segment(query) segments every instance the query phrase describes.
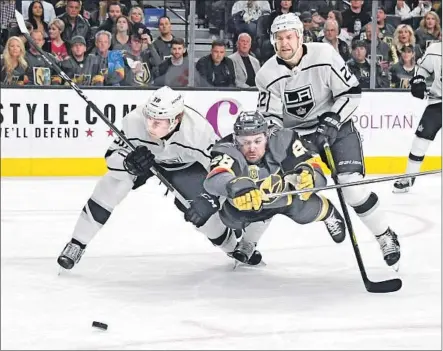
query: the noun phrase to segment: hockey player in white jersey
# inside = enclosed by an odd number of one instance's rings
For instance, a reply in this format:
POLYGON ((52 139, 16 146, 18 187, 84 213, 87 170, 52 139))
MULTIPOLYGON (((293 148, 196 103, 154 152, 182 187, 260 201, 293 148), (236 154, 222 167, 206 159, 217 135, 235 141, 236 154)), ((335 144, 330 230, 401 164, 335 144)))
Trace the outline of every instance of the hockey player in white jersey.
POLYGON ((185 107, 182 95, 168 87, 163 87, 154 92, 147 101, 125 116, 122 123, 122 133, 137 147, 133 152, 118 137, 105 154, 108 172, 100 179, 91 196, 83 208, 73 232, 71 241, 67 244, 58 258, 59 266, 70 270, 80 259, 87 245, 107 221, 115 207, 124 199, 131 190, 140 187, 153 175, 150 169, 153 165, 185 199, 192 201, 188 210, 176 199, 175 204, 184 214, 185 220, 193 223, 214 245, 219 246, 227 253, 233 252, 237 242, 233 231, 225 227, 220 220, 218 213, 219 205, 218 199, 204 191, 203 184, 210 167, 210 150, 217 137, 212 127, 203 117, 193 110, 185 107))
MULTIPOLYGON (((271 38, 276 54, 263 65, 256 75, 256 85, 259 91, 258 108, 264 115, 285 127, 296 130, 322 157, 323 161, 327 163, 323 148, 325 138, 328 140, 335 160, 339 182, 344 183, 362 180, 365 174, 364 161, 360 136, 351 119, 353 113, 359 105, 361 92, 358 80, 350 72, 344 61, 331 45, 320 43, 303 44, 303 24, 294 13, 277 16, 271 27, 271 38)), ((376 238, 379 243, 386 263, 391 266, 397 263, 400 258, 400 245, 396 234, 390 228, 383 213, 376 209, 379 203, 377 195, 364 187, 349 187, 343 189, 345 199, 376 238)))
MULTIPOLYGON (((415 135, 409 155, 406 173, 415 173, 419 172, 427 150, 429 146, 442 126, 442 42, 430 44, 424 55, 417 63, 416 75, 410 80, 411 92, 414 97, 421 99, 428 97, 428 105, 425 110, 416 130, 415 135), (434 74, 434 79, 428 95, 426 93, 427 88, 426 83, 426 78, 434 74)), ((394 183, 393 193, 409 192, 410 187, 415 183, 415 177, 399 180, 394 183)))

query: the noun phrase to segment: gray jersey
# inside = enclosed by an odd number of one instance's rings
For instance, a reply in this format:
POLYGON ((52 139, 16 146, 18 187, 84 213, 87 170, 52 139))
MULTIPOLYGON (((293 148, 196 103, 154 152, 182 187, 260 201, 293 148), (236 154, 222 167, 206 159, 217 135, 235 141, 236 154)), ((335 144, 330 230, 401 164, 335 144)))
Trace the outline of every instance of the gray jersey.
POLYGON ((273 116, 279 118, 285 127, 297 130, 301 134, 313 133, 318 122, 318 117, 325 112, 331 111, 340 115, 342 123, 349 119, 359 104, 361 96, 361 91, 358 80, 349 70, 343 59, 330 44, 322 43, 309 43, 303 45, 303 55, 298 66, 292 69, 282 60, 275 55, 266 62, 256 74, 256 85, 259 91, 258 110, 266 116, 273 116))
MULTIPOLYGON (((126 137, 132 142, 134 146, 145 145, 155 156, 155 160, 157 164, 167 170, 178 170, 186 168, 195 162, 199 162, 204 167, 209 170, 210 160, 210 151, 217 138, 217 136, 209 123, 206 119, 194 110, 186 108, 184 116, 177 130, 166 140, 160 140, 152 138, 147 131, 147 121, 142 112, 143 106, 138 106, 135 110, 131 111, 123 120, 122 125, 122 130, 126 137)), ((133 177, 125 171, 123 164, 124 159, 130 150, 118 137, 110 147, 106 154, 106 158, 108 169, 114 173, 114 177, 118 178, 125 177, 133 177)))
POLYGON ((430 89, 430 96, 436 99, 430 100, 430 104, 441 102, 442 94, 442 43, 440 42, 438 43, 434 43, 429 45, 422 58, 417 62, 418 68, 416 74, 424 76, 426 78, 434 74, 434 80, 430 89))
MULTIPOLYGON (((211 152, 212 159, 211 166, 211 170, 204 184, 205 190, 214 195, 219 196, 227 197, 226 185, 233 179, 237 177, 248 177, 254 180, 258 187, 265 193, 277 192, 289 190, 280 178, 289 171, 292 171, 299 163, 309 161, 316 165, 315 155, 306 149, 303 143, 299 138, 296 132, 288 129, 283 129, 270 136, 268 143, 267 150, 261 162, 257 164, 249 164, 243 155, 233 142, 233 135, 228 135, 215 144, 211 152), (270 178, 271 175, 276 175, 277 177, 270 178)), ((279 197, 263 203, 263 208, 276 208, 290 205, 292 202, 292 197, 279 197)), ((318 172, 324 180, 321 170, 318 166, 318 172)))

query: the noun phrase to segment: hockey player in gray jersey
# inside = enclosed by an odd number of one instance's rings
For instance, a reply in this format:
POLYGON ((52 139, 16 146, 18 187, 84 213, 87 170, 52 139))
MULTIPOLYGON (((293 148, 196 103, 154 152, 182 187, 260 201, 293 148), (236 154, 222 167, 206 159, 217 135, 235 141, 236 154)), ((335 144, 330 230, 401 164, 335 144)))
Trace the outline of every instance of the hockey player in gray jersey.
POLYGON ((204 183, 205 189, 211 194, 228 199, 224 203, 220 212, 220 216, 224 224, 230 228, 245 231, 232 256, 239 261, 252 264, 258 263, 262 255, 254 248, 273 216, 283 214, 299 224, 304 224, 323 220, 334 242, 341 243, 345 238, 345 228, 343 218, 330 201, 321 196, 307 192, 296 196, 282 196, 269 199, 268 194, 290 190, 310 188, 325 185, 325 179, 318 162, 319 158, 306 148, 295 131, 285 129, 269 134, 267 122, 259 111, 241 112, 235 123, 233 134, 227 136, 216 143, 211 152, 212 159, 211 170, 204 183))
MULTIPOLYGON (((259 91, 258 108, 265 116, 281 124, 282 126, 296 130, 321 156, 326 164, 326 159, 323 149, 325 138, 329 142, 335 160, 339 182, 344 183, 362 180, 365 174, 364 161, 360 136, 351 119, 353 113, 359 105, 361 92, 357 78, 350 73, 344 61, 331 45, 320 43, 311 43, 303 44, 303 25, 298 17, 292 13, 277 16, 271 27, 271 38, 276 54, 263 65, 256 75, 256 85, 259 91)), ((396 264, 400 257, 400 246, 396 234, 390 229, 383 213, 376 209, 379 203, 377 195, 364 187, 348 187, 343 189, 344 198, 374 235, 379 243, 386 263, 390 266, 396 264)))
POLYGON ((209 152, 217 137, 212 127, 203 117, 193 110, 185 107, 182 95, 168 87, 163 87, 154 92, 145 104, 139 106, 123 118, 122 133, 137 147, 133 152, 118 137, 105 154, 108 171, 99 181, 90 198, 82 209, 70 241, 63 250, 58 259, 59 265, 66 269, 71 269, 80 259, 87 245, 107 221, 115 207, 124 199, 131 190, 140 187, 153 175, 149 169, 153 166, 163 175, 184 198, 191 201, 190 208, 186 209, 179 201, 175 200, 176 207, 184 213, 185 220, 191 222, 215 244, 227 252, 232 252, 238 242, 230 239, 236 235, 222 224, 218 215, 219 203, 217 198, 204 191, 203 183, 209 170, 210 162, 209 152))
MULTIPOLYGON (((416 74, 410 81, 411 92, 413 96, 420 99, 424 99, 427 94, 426 78, 434 74, 434 79, 429 92, 428 104, 418 125, 409 155, 406 173, 415 173, 419 172, 427 150, 429 146, 442 126, 442 43, 438 42, 429 45, 423 57, 418 61, 417 66, 416 74)), ((415 183, 415 177, 399 180, 394 183, 393 193, 409 192, 410 187, 415 183)))

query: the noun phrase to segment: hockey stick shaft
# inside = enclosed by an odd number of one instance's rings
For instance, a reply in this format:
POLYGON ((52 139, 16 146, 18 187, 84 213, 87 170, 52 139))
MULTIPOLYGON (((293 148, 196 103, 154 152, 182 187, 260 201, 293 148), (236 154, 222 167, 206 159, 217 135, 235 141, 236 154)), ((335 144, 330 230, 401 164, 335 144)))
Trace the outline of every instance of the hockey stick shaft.
MULTIPOLYGON (((55 72, 68 83, 70 87, 74 90, 113 132, 134 152, 135 147, 100 110, 69 77, 47 53, 35 44, 26 27, 23 16, 16 9, 15 13, 18 24, 22 33, 31 45, 40 53, 42 57, 55 72)), ((155 167, 151 167, 150 170, 186 208, 190 207, 189 203, 172 185, 155 167)))
MULTIPOLYGON (((344 199, 343 192, 341 188, 336 188, 337 192, 340 203, 345 221, 349 234, 354 252, 362 278, 366 286, 368 279, 367 274, 365 269, 354 231, 346 203, 344 199)), ((338 177, 336 171, 335 163, 329 143, 326 140, 323 146, 328 164, 330 168, 331 172, 331 176, 335 183, 338 184, 338 177)))
POLYGON ((430 171, 391 176, 383 177, 372 179, 368 179, 360 181, 346 183, 344 184, 336 184, 327 186, 308 189, 297 190, 284 192, 271 194, 268 195, 269 198, 273 198, 283 196, 291 195, 295 195, 307 192, 311 192, 314 193, 322 191, 336 189, 340 189, 353 186, 357 186, 369 184, 385 182, 414 177, 437 174, 441 173, 441 170, 434 170, 430 171))

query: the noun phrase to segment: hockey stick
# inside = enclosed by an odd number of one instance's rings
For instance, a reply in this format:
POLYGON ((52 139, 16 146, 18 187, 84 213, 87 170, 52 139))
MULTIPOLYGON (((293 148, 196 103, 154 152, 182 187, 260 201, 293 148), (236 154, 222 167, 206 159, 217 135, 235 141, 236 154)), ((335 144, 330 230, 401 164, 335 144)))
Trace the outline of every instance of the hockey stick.
MULTIPOLYGON (((355 235, 349 213, 344 198, 343 192, 341 188, 337 188, 338 197, 341 205, 344 217, 357 261, 363 281, 368 292, 375 293, 385 293, 398 291, 402 286, 402 281, 399 279, 394 279, 378 282, 370 281, 367 275, 358 245, 357 239, 355 235)), ((334 161, 330 146, 326 139, 323 147, 326 155, 327 161, 331 170, 331 176, 335 183, 338 184, 338 178, 334 161)))
POLYGON ((308 192, 316 193, 317 192, 335 189, 341 189, 347 187, 363 185, 384 182, 390 181, 407 178, 416 177, 435 174, 441 173, 442 170, 433 170, 429 171, 414 173, 399 175, 383 177, 372 179, 368 179, 360 181, 351 182, 343 184, 336 184, 327 186, 308 189, 297 190, 278 193, 273 193, 268 195, 269 198, 273 198, 282 196, 295 195, 303 193, 308 192))
MULTIPOLYGON (((15 14, 18 25, 22 33, 31 45, 41 54, 43 58, 59 76, 65 80, 69 85, 75 91, 112 131, 134 152, 135 147, 100 110, 84 93, 61 69, 54 60, 50 57, 39 47, 35 44, 26 27, 24 19, 21 13, 15 10, 15 14)), ((170 183, 154 166, 149 169, 186 208, 190 207, 189 203, 170 183)))

